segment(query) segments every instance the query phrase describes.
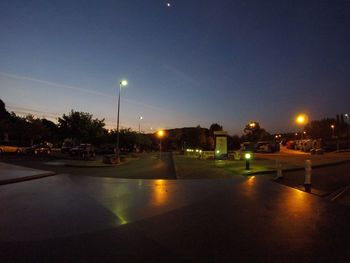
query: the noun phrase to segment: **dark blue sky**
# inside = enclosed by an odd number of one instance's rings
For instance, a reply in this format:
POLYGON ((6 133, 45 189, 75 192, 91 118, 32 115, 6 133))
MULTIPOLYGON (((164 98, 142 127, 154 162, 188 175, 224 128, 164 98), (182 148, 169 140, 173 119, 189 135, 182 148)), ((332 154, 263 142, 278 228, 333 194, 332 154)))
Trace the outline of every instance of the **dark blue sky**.
POLYGON ((137 1, 102 0, 98 1, 29 1, 1 0, 0 8, 0 96, 12 110, 34 113, 39 116, 55 117, 72 109, 90 112, 97 116, 106 118, 108 126, 114 127, 116 115, 116 92, 119 80, 126 77, 130 84, 122 93, 121 118, 122 126, 137 128, 138 116, 143 115, 143 130, 201 125, 207 127, 214 122, 219 122, 231 133, 241 133, 244 124, 251 120, 258 120, 263 127, 272 132, 295 130, 293 118, 296 113, 305 112, 313 119, 350 111, 350 1, 282 1, 233 1, 194 1, 188 0, 168 1, 172 6, 167 8, 166 1, 147 0, 137 1))

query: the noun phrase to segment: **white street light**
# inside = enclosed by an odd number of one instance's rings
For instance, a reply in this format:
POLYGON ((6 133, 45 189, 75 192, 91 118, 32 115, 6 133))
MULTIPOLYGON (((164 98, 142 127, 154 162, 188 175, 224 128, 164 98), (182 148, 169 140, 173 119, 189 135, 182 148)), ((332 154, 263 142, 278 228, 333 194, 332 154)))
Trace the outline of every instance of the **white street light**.
POLYGON ((125 80, 121 80, 119 84, 120 84, 119 87, 118 103, 117 120, 117 139, 116 156, 116 163, 120 163, 120 156, 119 139, 119 122, 120 108, 120 104, 121 88, 127 86, 128 84, 129 83, 125 80))

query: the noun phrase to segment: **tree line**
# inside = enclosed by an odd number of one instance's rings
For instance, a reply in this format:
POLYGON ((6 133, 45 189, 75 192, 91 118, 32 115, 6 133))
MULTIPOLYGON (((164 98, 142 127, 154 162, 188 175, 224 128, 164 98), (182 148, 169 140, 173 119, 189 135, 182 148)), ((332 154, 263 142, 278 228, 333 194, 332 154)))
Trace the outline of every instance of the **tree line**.
MULTIPOLYGON (((116 130, 105 129, 105 120, 94 118, 92 114, 71 110, 71 112, 60 117, 56 123, 44 118, 37 118, 32 115, 28 115, 24 117, 18 116, 13 112, 8 112, 4 103, 0 98, 0 141, 9 141, 20 146, 29 146, 44 142, 50 142, 56 147, 61 147, 64 142, 68 141, 73 145, 77 145, 81 143, 91 143, 96 146, 108 144, 115 145, 117 138, 117 134, 116 130)), ((135 147, 146 150, 150 150, 155 142, 154 136, 135 132, 130 129, 120 129, 120 147, 130 150, 135 147)))
MULTIPOLYGON (((81 143, 91 143, 96 146, 107 145, 115 145, 117 138, 117 131, 114 129, 106 129, 104 119, 100 119, 94 118, 92 114, 72 110, 58 119, 57 124, 44 118, 37 118, 32 115, 28 115, 24 117, 18 116, 13 112, 8 112, 4 103, 0 98, 0 141, 9 141, 14 142, 20 146, 29 146, 46 141, 54 144, 55 147, 61 147, 65 140, 76 146, 81 143)), ((183 150, 187 148, 197 148, 205 150, 214 150, 214 132, 224 130, 220 124, 214 123, 208 128, 198 127, 189 127, 166 130, 166 135, 162 140, 162 146, 164 150, 183 150)), ((340 114, 335 118, 327 118, 320 120, 310 121, 304 128, 308 138, 328 140, 336 137, 339 139, 350 139, 349 134, 349 125, 344 118, 344 114, 340 114)), ((136 132, 129 129, 120 129, 120 148, 130 150, 156 150, 159 146, 159 138, 154 134, 145 134, 136 132)), ((249 123, 244 127, 242 136, 235 135, 231 136, 227 135, 228 146, 229 150, 239 149, 242 142, 272 141, 276 138, 261 127, 259 123, 254 121, 249 123)), ((293 139, 294 132, 289 137, 285 134, 285 139, 293 139)))

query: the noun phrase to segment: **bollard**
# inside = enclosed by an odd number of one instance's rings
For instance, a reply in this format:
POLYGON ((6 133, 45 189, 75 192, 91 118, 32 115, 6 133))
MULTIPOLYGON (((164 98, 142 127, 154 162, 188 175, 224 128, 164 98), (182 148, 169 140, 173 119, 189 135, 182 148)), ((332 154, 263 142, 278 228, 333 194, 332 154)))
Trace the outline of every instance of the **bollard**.
POLYGON ((282 169, 282 164, 280 160, 276 160, 276 165, 277 175, 275 179, 281 179, 283 178, 282 169))
POLYGON ((245 170, 250 170, 250 164, 249 160, 246 160, 245 166, 245 170))
POLYGON ((246 163, 245 164, 246 168, 244 169, 249 170, 250 170, 250 159, 252 158, 252 154, 247 152, 246 154, 245 152, 245 157, 246 163))
POLYGON ((304 180, 305 191, 310 192, 311 192, 311 179, 312 169, 312 165, 311 160, 306 160, 305 163, 305 182, 304 180))

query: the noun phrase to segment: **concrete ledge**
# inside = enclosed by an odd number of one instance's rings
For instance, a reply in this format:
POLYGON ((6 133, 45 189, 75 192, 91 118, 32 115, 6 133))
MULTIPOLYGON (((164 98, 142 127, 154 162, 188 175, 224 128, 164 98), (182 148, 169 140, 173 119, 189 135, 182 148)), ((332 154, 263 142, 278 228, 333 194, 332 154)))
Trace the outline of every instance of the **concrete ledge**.
POLYGON ((31 180, 38 179, 50 176, 53 176, 57 174, 54 172, 46 172, 48 173, 44 173, 35 175, 20 177, 8 179, 0 180, 0 185, 4 185, 9 184, 21 182, 31 180))

